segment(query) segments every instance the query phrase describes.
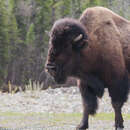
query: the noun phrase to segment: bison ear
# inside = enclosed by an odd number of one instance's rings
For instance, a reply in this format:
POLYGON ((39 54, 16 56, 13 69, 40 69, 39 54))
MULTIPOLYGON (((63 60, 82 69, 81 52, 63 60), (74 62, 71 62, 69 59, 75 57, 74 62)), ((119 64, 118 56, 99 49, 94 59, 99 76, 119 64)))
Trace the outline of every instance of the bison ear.
POLYGON ((85 37, 83 34, 79 34, 76 38, 75 37, 72 43, 72 47, 75 51, 79 51, 81 49, 86 45, 88 45, 87 40, 88 42, 87 34, 85 37))

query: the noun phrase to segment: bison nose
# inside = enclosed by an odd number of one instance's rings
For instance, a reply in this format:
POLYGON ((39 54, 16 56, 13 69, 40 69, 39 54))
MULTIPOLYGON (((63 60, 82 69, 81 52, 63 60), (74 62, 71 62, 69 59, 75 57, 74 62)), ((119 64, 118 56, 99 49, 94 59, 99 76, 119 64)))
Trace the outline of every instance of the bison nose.
POLYGON ((54 71, 56 68, 54 64, 51 64, 49 63, 45 65, 45 68, 46 72, 54 71))

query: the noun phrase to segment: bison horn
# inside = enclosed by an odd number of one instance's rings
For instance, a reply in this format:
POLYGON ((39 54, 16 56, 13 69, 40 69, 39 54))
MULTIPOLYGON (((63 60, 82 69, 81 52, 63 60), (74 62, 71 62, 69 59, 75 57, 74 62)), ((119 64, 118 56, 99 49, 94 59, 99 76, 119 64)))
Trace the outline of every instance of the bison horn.
POLYGON ((81 34, 77 36, 74 40, 74 42, 76 42, 82 39, 83 38, 83 34, 81 34))

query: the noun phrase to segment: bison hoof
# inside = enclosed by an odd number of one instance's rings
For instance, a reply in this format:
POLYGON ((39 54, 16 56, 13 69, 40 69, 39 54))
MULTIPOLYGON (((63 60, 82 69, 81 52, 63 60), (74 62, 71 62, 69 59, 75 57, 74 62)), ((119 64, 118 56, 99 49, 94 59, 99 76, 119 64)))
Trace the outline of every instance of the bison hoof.
POLYGON ((76 129, 77 130, 85 130, 89 127, 85 125, 81 125, 81 124, 77 126, 76 129))
POLYGON ((116 128, 116 130, 123 130, 123 128, 116 128))

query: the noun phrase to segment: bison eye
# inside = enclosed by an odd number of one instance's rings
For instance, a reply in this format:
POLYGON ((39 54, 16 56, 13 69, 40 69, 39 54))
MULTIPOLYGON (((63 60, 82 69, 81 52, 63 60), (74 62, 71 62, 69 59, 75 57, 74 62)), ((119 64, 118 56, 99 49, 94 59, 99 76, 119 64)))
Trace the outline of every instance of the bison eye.
POLYGON ((58 56, 61 50, 60 48, 53 47, 52 52, 53 56, 58 56))
POLYGON ((53 48, 53 53, 56 54, 56 48, 53 48))

